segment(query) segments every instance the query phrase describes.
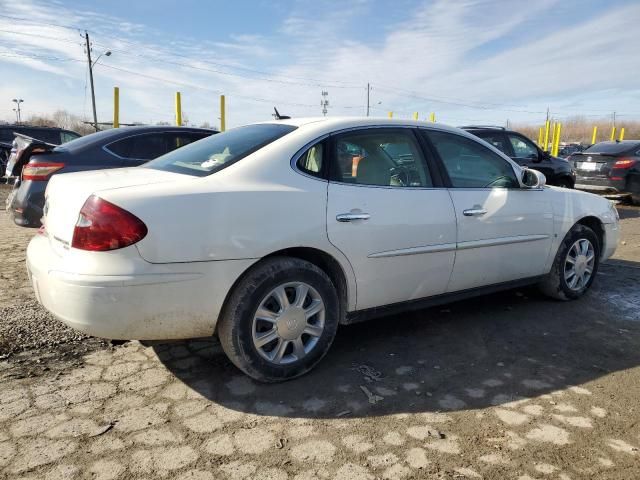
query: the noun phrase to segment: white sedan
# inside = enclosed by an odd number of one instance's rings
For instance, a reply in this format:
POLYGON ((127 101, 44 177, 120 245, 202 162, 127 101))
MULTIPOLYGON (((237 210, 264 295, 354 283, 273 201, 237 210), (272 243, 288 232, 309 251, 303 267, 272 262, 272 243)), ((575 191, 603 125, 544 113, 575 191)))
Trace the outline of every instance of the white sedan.
POLYGON ((320 119, 277 120, 235 128, 181 148, 141 167, 55 175, 48 186, 43 230, 29 244, 27 263, 36 296, 43 305, 66 324, 88 334, 115 339, 173 339, 218 335, 225 352, 236 366, 255 379, 272 382, 291 378, 309 371, 328 351, 339 325, 402 310, 419 308, 525 284, 537 284, 550 296, 565 300, 579 298, 592 285, 599 263, 612 255, 619 239, 618 212, 608 200, 583 192, 546 186, 543 174, 522 168, 487 143, 463 131, 437 124, 387 119, 320 119))

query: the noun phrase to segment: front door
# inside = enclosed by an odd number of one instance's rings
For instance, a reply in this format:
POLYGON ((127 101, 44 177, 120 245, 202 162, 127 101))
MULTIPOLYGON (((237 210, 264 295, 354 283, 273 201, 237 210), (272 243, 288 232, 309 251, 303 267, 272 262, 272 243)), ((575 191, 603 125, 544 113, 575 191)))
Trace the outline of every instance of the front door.
POLYGON ((456 235, 455 213, 448 191, 434 184, 429 164, 424 158, 415 131, 409 128, 386 128, 382 127, 357 130, 335 135, 331 140, 330 179, 328 190, 327 226, 329 239, 349 260, 355 272, 357 284, 357 310, 365 309, 444 293, 454 263, 456 235))
POLYGON ((473 139, 453 133, 424 130, 440 159, 447 174, 458 224, 456 260, 447 290, 451 292, 517 280, 544 274, 544 266, 550 253, 553 231, 553 217, 551 203, 544 189, 531 189, 521 188, 513 167, 508 161, 473 139))

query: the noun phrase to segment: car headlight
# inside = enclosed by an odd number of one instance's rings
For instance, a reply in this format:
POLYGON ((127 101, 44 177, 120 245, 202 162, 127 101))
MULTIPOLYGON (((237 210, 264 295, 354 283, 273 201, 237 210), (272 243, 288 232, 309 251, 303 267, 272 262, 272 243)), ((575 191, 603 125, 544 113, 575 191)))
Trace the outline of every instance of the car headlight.
POLYGON ((616 223, 619 222, 619 214, 615 205, 615 203, 614 201, 610 201, 610 210, 613 217, 614 218, 615 218, 616 223))

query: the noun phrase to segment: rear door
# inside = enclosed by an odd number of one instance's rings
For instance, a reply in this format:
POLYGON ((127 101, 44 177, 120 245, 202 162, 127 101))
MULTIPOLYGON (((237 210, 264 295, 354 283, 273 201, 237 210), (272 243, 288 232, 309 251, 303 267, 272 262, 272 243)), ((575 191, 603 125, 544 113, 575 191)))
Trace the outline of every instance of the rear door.
POLYGON ((337 134, 330 139, 330 181, 328 186, 327 229, 330 242, 344 253, 354 269, 357 285, 357 309, 359 310, 441 294, 445 291, 453 264, 455 252, 456 224, 452 202, 447 190, 439 185, 432 169, 424 157, 419 140, 413 129, 380 127, 359 129, 337 134))
POLYGON ((447 291, 451 292, 464 290, 542 275, 550 251, 553 233, 553 212, 548 192, 543 189, 522 189, 510 162, 473 139, 454 133, 424 129, 423 133, 430 141, 439 158, 447 176, 457 220, 457 247, 455 263, 447 291))

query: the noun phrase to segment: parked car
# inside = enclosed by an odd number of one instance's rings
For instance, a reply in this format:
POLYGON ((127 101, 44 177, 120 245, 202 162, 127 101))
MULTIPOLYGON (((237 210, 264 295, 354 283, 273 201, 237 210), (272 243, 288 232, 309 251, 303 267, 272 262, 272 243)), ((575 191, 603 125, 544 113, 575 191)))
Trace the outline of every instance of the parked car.
POLYGON ((592 145, 584 151, 572 154, 569 159, 577 172, 577 179, 576 188, 583 190, 606 194, 614 194, 620 196, 628 196, 636 203, 640 202, 640 140, 626 140, 622 141, 610 141, 602 142, 592 145))
POLYGON ((552 156, 547 152, 542 151, 536 144, 522 134, 501 127, 483 126, 466 126, 461 128, 481 138, 500 150, 517 162, 520 166, 533 168, 541 172, 545 175, 548 184, 569 188, 574 188, 575 180, 575 172, 569 163, 564 159, 552 156))
POLYGON ((571 154, 583 151, 585 148, 581 144, 575 143, 570 144, 561 146, 557 155, 561 158, 567 159, 571 154))
POLYGON ((272 382, 293 378, 310 370, 328 351, 339 324, 346 324, 405 309, 415 309, 517 286, 537 283, 549 296, 564 300, 580 298, 593 282, 600 261, 609 258, 617 247, 619 232, 617 211, 610 201, 590 193, 545 186, 544 174, 518 165, 503 153, 463 130, 424 122, 366 118, 360 119, 324 118, 274 121, 235 128, 165 155, 141 167, 56 175, 48 186, 43 230, 28 245, 27 266, 38 301, 67 325, 92 335, 116 339, 172 339, 218 335, 225 352, 236 366, 256 380, 272 382))
POLYGON ((46 127, 19 125, 6 124, 0 126, 0 178, 5 176, 6 165, 12 149, 12 145, 16 133, 36 138, 50 144, 59 145, 80 137, 80 134, 69 130, 62 129, 55 127, 46 127))
POLYGON ((27 227, 38 227, 43 213, 45 189, 52 176, 63 173, 141 165, 148 161, 180 147, 209 136, 217 132, 207 129, 159 126, 127 127, 103 131, 80 138, 58 147, 19 134, 15 142, 17 146, 9 160, 7 174, 20 177, 14 182, 14 188, 7 200, 7 209, 13 217, 15 224, 27 227))

